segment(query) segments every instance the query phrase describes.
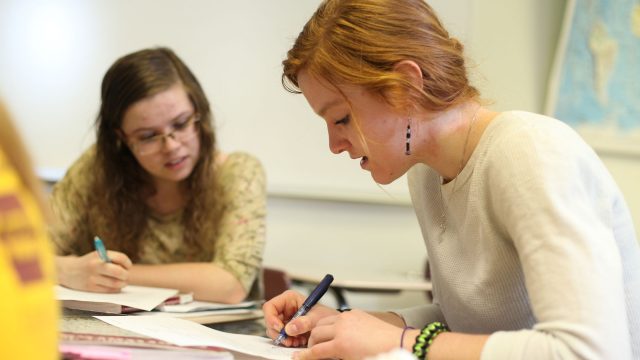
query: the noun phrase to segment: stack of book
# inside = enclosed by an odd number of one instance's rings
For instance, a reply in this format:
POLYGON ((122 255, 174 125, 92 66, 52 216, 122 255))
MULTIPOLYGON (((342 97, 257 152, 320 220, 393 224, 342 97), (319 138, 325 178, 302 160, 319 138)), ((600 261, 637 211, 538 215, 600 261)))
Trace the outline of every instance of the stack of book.
POLYGON ((55 289, 56 297, 64 308, 107 314, 158 315, 186 318, 199 323, 212 323, 250 319, 260 317, 259 303, 252 301, 248 301, 237 304, 226 304, 198 301, 194 301, 192 293, 180 293, 175 289, 160 288, 130 285, 125 287, 118 293, 98 293, 74 290, 57 285, 55 289))

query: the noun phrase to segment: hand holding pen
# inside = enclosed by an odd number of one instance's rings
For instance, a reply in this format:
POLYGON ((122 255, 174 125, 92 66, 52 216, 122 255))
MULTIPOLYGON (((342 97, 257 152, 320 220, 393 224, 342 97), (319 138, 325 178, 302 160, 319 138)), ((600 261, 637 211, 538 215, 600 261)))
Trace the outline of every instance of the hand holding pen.
POLYGON ((94 278, 96 283, 95 285, 99 292, 119 292, 121 288, 127 285, 128 275, 128 271, 132 265, 130 259, 124 254, 120 252, 112 251, 110 256, 101 238, 94 236, 94 246, 102 263, 101 265, 96 268, 98 276, 94 278))
POLYGON ((321 305, 314 306, 327 290, 333 280, 333 275, 326 275, 324 278, 305 300, 301 294, 293 291, 287 291, 264 304, 263 309, 265 316, 265 321, 269 328, 267 332, 269 336, 275 339, 276 344, 281 344, 287 339, 286 346, 297 346, 305 344, 309 334, 301 335, 311 330, 314 322, 321 318, 326 316, 335 315, 336 311, 321 305), (285 331, 285 321, 288 326, 285 331), (287 330, 292 330, 292 333, 288 333, 287 330), (310 310, 312 312, 307 315, 310 310))
POLYGON ((97 237, 93 241, 96 251, 91 251, 82 256, 69 255, 57 257, 58 267, 64 270, 58 271, 58 278, 61 285, 78 290, 106 293, 112 293, 119 292, 121 288, 128 284, 129 276, 129 271, 133 264, 126 254, 116 251, 107 251, 105 246, 101 239, 97 237))

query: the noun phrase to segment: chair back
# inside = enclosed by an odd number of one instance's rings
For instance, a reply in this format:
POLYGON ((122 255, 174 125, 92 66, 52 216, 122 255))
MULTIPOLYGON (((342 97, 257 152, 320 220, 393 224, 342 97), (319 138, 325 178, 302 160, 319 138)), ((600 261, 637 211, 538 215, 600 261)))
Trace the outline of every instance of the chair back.
POLYGON ((288 276, 286 272, 282 270, 269 267, 263 267, 263 273, 264 295, 265 301, 268 301, 272 298, 278 295, 287 290, 291 287, 291 281, 288 276))

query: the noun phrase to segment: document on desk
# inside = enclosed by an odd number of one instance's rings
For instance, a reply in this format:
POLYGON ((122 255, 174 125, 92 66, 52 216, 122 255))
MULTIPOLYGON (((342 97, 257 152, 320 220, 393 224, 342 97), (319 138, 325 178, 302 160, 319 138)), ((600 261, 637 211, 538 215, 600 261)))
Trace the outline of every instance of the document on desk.
POLYGON ((56 299, 62 301, 78 302, 110 304, 114 304, 126 306, 133 308, 149 311, 161 304, 167 299, 178 294, 178 290, 174 289, 158 288, 129 285, 125 287, 118 293, 99 293, 75 290, 57 285, 55 288, 56 299))
POLYGON ((255 301, 247 301, 236 304, 228 304, 200 301, 193 301, 185 304, 165 305, 160 306, 160 310, 164 312, 175 313, 184 313, 208 311, 218 311, 221 313, 228 310, 249 309, 257 308, 256 307, 258 303, 255 301))
POLYGON ((182 346, 208 346, 219 347, 229 350, 271 359, 291 359, 293 353, 299 349, 275 346, 272 340, 264 337, 226 333, 183 319, 168 317, 112 316, 95 316, 95 318, 120 328, 182 346))
POLYGON ((210 324, 223 322, 253 319, 259 318, 263 316, 262 311, 258 308, 259 302, 253 301, 249 301, 236 304, 223 304, 210 302, 194 301, 190 303, 177 305, 167 305, 159 306, 156 310, 147 312, 145 311, 133 313, 131 315, 142 316, 158 316, 182 318, 202 324, 210 324))

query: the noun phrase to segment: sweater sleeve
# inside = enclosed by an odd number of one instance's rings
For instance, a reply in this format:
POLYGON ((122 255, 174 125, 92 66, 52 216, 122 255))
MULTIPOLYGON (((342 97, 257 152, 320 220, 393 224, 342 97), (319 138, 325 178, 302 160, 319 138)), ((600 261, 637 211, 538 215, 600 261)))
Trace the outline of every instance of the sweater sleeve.
POLYGON ((392 311, 401 316, 407 325, 416 328, 421 328, 434 321, 445 322, 445 319, 438 305, 436 304, 426 304, 392 311))
POLYGON ((490 203, 495 216, 500 219, 516 250, 524 273, 526 287, 537 323, 530 329, 497 332, 491 335, 482 352, 482 359, 628 359, 632 358, 626 309, 621 259, 612 227, 612 201, 617 195, 617 189, 595 154, 569 130, 551 134, 539 132, 533 127, 519 133, 506 136, 490 150, 494 152, 487 180, 491 185, 490 203))
POLYGON ((216 242, 214 262, 234 275, 243 285, 246 290, 250 291, 252 285, 260 273, 265 240, 266 216, 266 178, 264 170, 261 164, 256 158, 244 153, 235 153, 226 160, 220 184, 224 190, 224 213, 221 219, 219 236, 216 242))

